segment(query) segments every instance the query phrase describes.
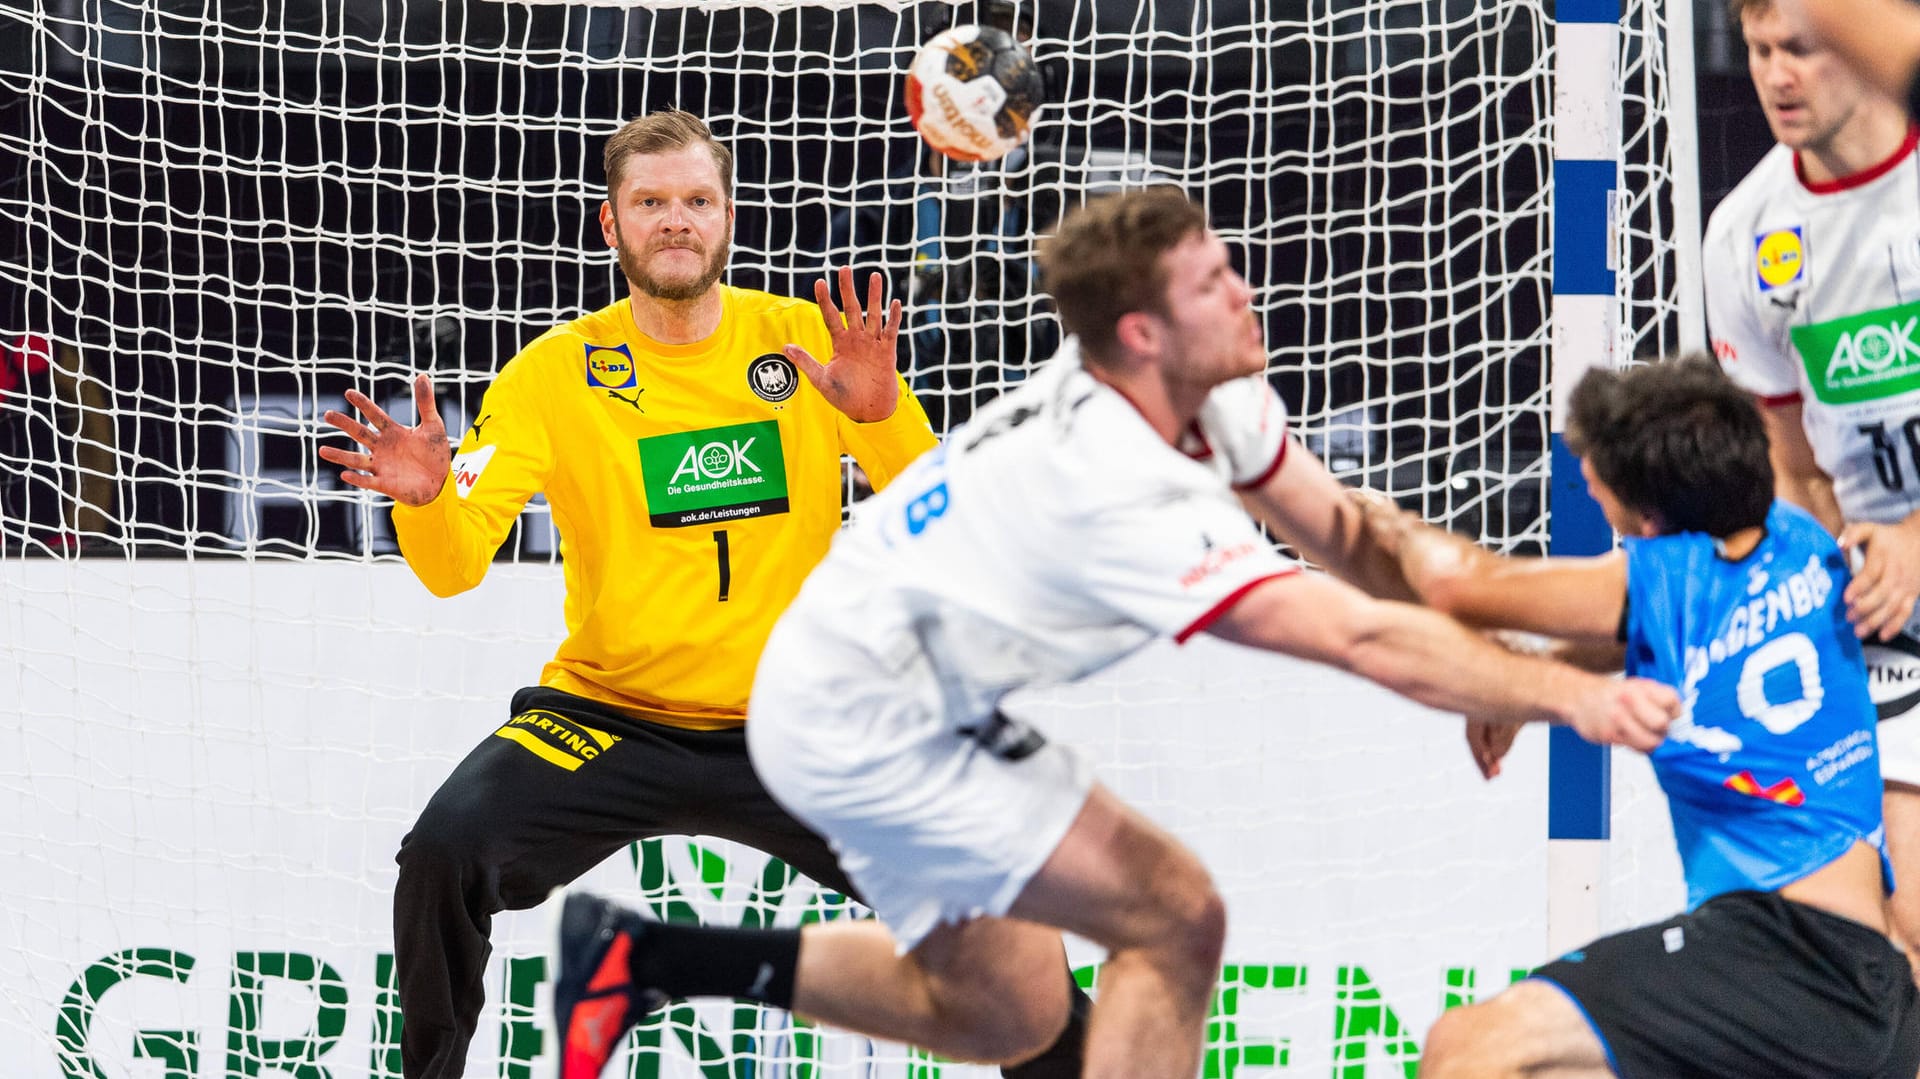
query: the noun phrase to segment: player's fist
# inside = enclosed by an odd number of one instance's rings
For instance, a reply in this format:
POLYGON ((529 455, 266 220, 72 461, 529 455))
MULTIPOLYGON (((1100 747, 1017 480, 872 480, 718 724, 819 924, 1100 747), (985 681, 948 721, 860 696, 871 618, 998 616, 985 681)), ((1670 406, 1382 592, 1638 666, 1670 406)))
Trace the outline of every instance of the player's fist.
POLYGON ((1511 748, 1522 725, 1515 723, 1498 723, 1468 718, 1466 722, 1466 737, 1471 755, 1482 776, 1489 780, 1500 774, 1500 763, 1511 748))
POLYGON ((1664 741, 1668 726, 1679 714, 1681 707, 1679 695, 1669 686, 1639 678, 1613 679, 1595 676, 1593 685, 1577 698, 1570 723, 1581 737, 1596 744, 1623 745, 1649 753, 1664 741))

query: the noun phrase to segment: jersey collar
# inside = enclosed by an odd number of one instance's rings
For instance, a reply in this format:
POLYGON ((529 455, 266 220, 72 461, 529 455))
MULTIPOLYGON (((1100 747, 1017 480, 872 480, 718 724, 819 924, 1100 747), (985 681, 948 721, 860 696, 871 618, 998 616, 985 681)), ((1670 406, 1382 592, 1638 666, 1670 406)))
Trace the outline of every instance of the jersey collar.
POLYGON ((1920 125, 1910 124, 1905 138, 1897 150, 1883 161, 1857 173, 1827 181, 1816 182, 1808 180, 1803 171, 1799 152, 1794 152, 1793 159, 1795 177, 1808 192, 1818 195, 1832 194, 1866 185, 1889 172, 1920 145, 1920 125))

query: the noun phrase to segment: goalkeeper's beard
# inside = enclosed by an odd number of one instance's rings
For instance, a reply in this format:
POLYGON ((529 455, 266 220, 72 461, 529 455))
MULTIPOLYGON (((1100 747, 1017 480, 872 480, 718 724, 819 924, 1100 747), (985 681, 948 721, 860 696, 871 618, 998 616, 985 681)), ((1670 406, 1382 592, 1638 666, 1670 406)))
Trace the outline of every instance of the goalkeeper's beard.
MULTIPOLYGON (((670 302, 683 302, 697 299, 706 294, 723 274, 731 250, 727 238, 722 238, 709 258, 702 272, 692 277, 668 278, 657 277, 647 270, 644 257, 669 245, 658 245, 644 253, 628 243, 616 224, 617 257, 624 275, 634 289, 654 299, 670 302)), ((698 248, 685 248, 698 253, 698 248)))

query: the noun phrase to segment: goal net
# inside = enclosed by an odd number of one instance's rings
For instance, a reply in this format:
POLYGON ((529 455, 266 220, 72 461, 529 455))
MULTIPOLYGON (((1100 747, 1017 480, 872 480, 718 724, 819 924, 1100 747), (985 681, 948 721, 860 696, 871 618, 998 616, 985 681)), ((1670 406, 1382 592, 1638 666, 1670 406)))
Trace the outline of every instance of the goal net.
MULTIPOLYGON (((389 916, 393 850, 425 799, 538 670, 561 635, 558 538, 541 503, 530 504, 482 587, 452 601, 427 598, 398 558, 386 509, 317 462, 321 413, 356 387, 408 419, 410 375, 431 372, 452 432, 467 424, 494 372, 543 329, 611 302, 625 287, 598 231, 601 141, 627 118, 673 104, 704 116, 737 157, 732 284, 803 296, 830 266, 882 271, 910 309, 901 365, 942 432, 1034 369, 1060 336, 1035 283, 1034 238, 1090 193, 1170 181, 1201 197, 1257 293, 1277 383, 1305 440, 1346 481, 1388 491, 1432 520, 1509 551, 1541 552, 1546 543, 1553 27, 1540 5, 1486 0, 1291 0, 965 3, 814 0, 639 5, 382 0, 25 0, 0 18, 0 809, 1 891, 19 964, 0 965, 0 1050, 32 1076, 399 1075, 389 916), (1029 40, 1050 91, 1027 146, 1001 163, 968 168, 930 159, 906 119, 901 77, 917 44, 950 22, 1010 19, 1029 40)), ((1194 841, 1227 886, 1237 925, 1209 1040, 1208 1075, 1289 1063, 1345 1076, 1408 1073, 1431 1016, 1537 961, 1541 782, 1470 783, 1454 730, 1342 679, 1209 651, 1205 679, 1152 658, 1076 695, 1042 699, 1117 789, 1194 841), (1513 886, 1491 903, 1460 878, 1513 886)), ((1663 36, 1648 4, 1629 0, 1620 55, 1627 133, 1619 227, 1623 354, 1667 349, 1679 334, 1663 36)), ((632 1075, 809 1075, 847 1063, 898 1076, 977 1072, 743 1007, 701 1005, 642 1026, 624 1065, 632 1075)), ((589 882, 667 916, 780 926, 858 913, 751 852, 698 838, 642 844, 589 882)), ((469 1075, 540 1075, 547 938, 532 914, 503 916, 469 1075)))

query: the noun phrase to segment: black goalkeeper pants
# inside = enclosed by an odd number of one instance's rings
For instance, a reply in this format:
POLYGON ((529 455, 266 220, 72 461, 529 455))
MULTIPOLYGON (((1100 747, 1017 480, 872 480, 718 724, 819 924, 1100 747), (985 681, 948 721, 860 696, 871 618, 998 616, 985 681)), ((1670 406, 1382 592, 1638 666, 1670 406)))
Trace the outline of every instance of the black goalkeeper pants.
POLYGON ((662 835, 710 835, 740 842, 774 856, 826 887, 858 898, 825 842, 775 804, 749 765, 744 730, 690 731, 629 718, 583 698, 535 686, 514 695, 511 721, 472 750, 433 796, 399 850, 394 926, 403 1066, 406 1079, 459 1079, 483 1003, 492 915, 530 907, 635 840, 662 835))

